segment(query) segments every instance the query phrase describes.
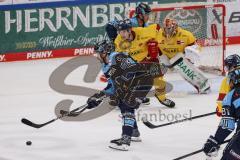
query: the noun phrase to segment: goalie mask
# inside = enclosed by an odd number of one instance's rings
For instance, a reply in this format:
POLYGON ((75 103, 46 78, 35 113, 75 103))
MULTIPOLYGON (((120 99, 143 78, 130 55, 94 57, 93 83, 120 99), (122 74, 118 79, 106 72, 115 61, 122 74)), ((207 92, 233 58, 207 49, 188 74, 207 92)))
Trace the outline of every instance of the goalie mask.
POLYGON ((176 21, 177 20, 175 20, 168 18, 166 19, 165 20, 163 26, 163 33, 166 38, 170 38, 176 35, 177 31, 178 25, 176 21))

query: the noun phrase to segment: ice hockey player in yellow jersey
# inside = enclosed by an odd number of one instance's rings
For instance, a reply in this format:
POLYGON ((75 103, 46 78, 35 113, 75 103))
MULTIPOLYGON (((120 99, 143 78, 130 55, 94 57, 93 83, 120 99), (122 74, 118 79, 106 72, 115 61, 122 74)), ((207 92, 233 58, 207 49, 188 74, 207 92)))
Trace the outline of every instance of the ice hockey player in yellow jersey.
POLYGON ((170 59, 176 56, 179 52, 183 54, 184 50, 187 46, 191 46, 195 44, 196 40, 192 33, 177 26, 177 25, 176 21, 170 19, 166 19, 164 24, 164 28, 161 28, 158 35, 159 47, 161 51, 161 53, 165 55, 170 59), (169 25, 171 28, 168 29, 169 25))
POLYGON ((143 61, 148 55, 148 49, 147 42, 151 39, 155 38, 157 33, 156 31, 157 25, 155 24, 149 26, 144 28, 140 27, 131 28, 131 22, 127 19, 123 21, 122 20, 122 25, 120 21, 117 30, 118 28, 119 33, 117 37, 114 42, 115 43, 116 51, 119 52, 126 52, 135 60, 139 62, 143 61))
POLYGON ((159 44, 160 54, 161 54, 160 59, 160 61, 166 64, 171 64, 173 63, 180 58, 183 57, 183 61, 176 66, 175 67, 176 70, 180 73, 182 77, 197 89, 198 93, 202 94, 203 93, 208 93, 210 89, 210 86, 207 79, 200 70, 193 65, 193 61, 198 58, 199 58, 199 47, 196 43, 196 39, 192 33, 179 27, 175 19, 166 18, 164 21, 164 25, 163 26, 159 31, 157 36, 157 40, 159 44))
MULTIPOLYGON (((222 115, 222 102, 227 93, 231 91, 230 90, 231 87, 229 83, 229 79, 227 77, 223 77, 225 78, 223 79, 220 87, 219 94, 217 101, 217 105, 216 112, 217 110, 217 115, 220 116, 222 115)), ((226 72, 230 72, 236 69, 240 68, 240 56, 236 54, 235 54, 228 56, 224 61, 224 68, 226 72)))
MULTIPOLYGON (((138 62, 158 62, 158 42, 155 41, 157 34, 158 30, 160 29, 159 25, 155 24, 153 24, 143 28, 142 27, 138 27, 132 28, 131 24, 129 20, 123 20, 125 21, 120 21, 118 25, 116 27, 118 31, 118 35, 114 42, 115 43, 116 51, 119 52, 127 52, 132 58, 138 62)), ((163 82, 163 77, 154 79, 154 85, 156 89, 157 92, 161 91, 161 94, 159 94, 160 99, 157 97, 158 98, 160 103, 166 106, 171 108, 175 106, 174 102, 166 98, 165 93, 165 82, 163 82)))

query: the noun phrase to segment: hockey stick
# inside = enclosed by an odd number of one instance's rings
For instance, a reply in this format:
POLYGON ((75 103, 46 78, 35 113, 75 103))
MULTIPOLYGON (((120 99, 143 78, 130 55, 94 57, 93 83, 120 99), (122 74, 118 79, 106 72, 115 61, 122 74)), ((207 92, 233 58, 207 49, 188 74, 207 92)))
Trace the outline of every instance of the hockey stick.
POLYGON ((180 58, 173 63, 174 64, 166 65, 164 63, 164 67, 165 66, 168 68, 172 68, 177 65, 183 61, 183 57, 180 57, 180 58))
POLYGON ((82 110, 81 110, 80 109, 87 107, 86 104, 84 105, 79 107, 71 111, 60 110, 60 114, 62 115, 66 115, 70 117, 75 117, 79 115, 81 112, 82 114, 82 110), (79 112, 78 110, 79 110, 80 110, 79 112))
POLYGON ((212 112, 210 113, 204 114, 188 118, 184 119, 171 122, 159 125, 155 125, 150 122, 146 119, 142 119, 143 123, 148 127, 152 129, 158 128, 174 124, 184 122, 190 120, 196 119, 208 116, 216 114, 216 112, 212 112))
MULTIPOLYGON (((162 63, 159 64, 161 65, 160 68, 162 68, 163 69, 160 69, 162 71, 158 72, 160 73, 159 76, 161 74, 165 74, 168 70, 169 69, 170 69, 177 65, 183 61, 183 57, 181 57, 173 63, 169 65, 162 63)), ((155 71, 159 71, 159 70, 158 66, 157 68, 156 65, 156 63, 155 62, 151 63, 154 64, 153 68, 154 76, 159 75, 157 74, 156 75, 155 71)), ((146 73, 141 75, 142 76, 152 75, 151 70, 151 68, 149 68, 149 69, 146 73)))
POLYGON ((59 116, 45 123, 39 124, 34 123, 31 121, 25 118, 22 118, 21 121, 23 124, 30 126, 34 128, 37 128, 38 129, 47 125, 55 121, 64 117, 66 117, 70 115, 70 117, 72 113, 77 111, 79 112, 77 112, 78 114, 78 115, 87 109, 88 105, 86 104, 84 105, 72 110, 72 111, 62 114, 59 116), (82 109, 79 111, 77 110, 82 109))
MULTIPOLYGON (((180 160, 191 156, 199 153, 203 151, 203 149, 199 149, 201 150, 198 150, 188 154, 182 156, 174 159, 172 160, 180 160)), ((229 140, 226 140, 222 143, 220 145, 227 143, 231 141, 231 139, 227 139, 229 140)))

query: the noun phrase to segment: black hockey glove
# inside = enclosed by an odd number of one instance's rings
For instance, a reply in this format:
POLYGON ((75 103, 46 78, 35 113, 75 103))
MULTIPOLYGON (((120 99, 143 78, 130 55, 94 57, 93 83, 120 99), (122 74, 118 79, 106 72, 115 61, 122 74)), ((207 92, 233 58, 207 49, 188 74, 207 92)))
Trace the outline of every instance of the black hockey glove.
POLYGON ((87 103, 88 104, 87 108, 90 109, 97 107, 102 101, 102 99, 101 98, 106 94, 103 92, 99 92, 101 93, 97 93, 92 96, 88 98, 87 103))
POLYGON ((204 145, 203 148, 203 152, 208 156, 212 156, 216 155, 220 147, 216 139, 214 138, 216 137, 210 136, 207 141, 204 145))

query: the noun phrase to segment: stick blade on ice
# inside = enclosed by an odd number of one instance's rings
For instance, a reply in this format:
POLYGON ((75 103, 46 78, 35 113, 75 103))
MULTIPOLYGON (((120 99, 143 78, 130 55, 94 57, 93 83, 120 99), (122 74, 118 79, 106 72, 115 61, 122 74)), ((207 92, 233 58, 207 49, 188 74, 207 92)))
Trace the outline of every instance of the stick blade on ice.
POLYGON ((156 128, 156 126, 149 122, 146 118, 142 118, 142 120, 143 124, 152 129, 155 128, 156 128))
POLYGON ((26 118, 22 118, 21 121, 23 124, 36 128, 40 128, 39 125, 35 124, 27 119, 26 118))

